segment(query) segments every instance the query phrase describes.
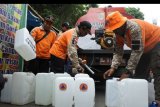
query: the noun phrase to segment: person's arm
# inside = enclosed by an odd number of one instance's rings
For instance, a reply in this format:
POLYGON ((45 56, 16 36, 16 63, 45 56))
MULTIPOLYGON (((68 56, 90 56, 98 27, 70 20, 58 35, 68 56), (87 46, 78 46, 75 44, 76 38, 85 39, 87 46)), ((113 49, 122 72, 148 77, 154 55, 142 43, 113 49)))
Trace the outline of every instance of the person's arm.
POLYGON ((76 31, 74 31, 72 37, 71 41, 69 43, 67 49, 68 47, 67 52, 68 50, 68 56, 71 61, 73 65, 73 67, 75 67, 79 65, 78 57, 77 50, 76 44, 77 46, 77 44, 75 40, 77 37, 76 31))
POLYGON ((118 46, 116 46, 115 51, 113 54, 112 65, 111 63, 111 68, 117 69, 120 64, 121 64, 123 55, 123 48, 118 46))
POLYGON ((111 63, 111 68, 106 71, 103 75, 103 78, 106 79, 108 77, 112 76, 113 74, 121 63, 123 55, 123 50, 124 40, 121 38, 116 38, 115 41, 116 39, 115 52, 113 54, 112 65, 111 63))
POLYGON ((117 69, 120 64, 121 64, 123 56, 123 51, 124 39, 121 38, 123 37, 117 37, 119 36, 118 34, 115 40, 116 40, 115 43, 116 41, 115 50, 113 54, 113 58, 112 61, 111 68, 117 69))
POLYGON ((84 69, 80 66, 78 58, 77 49, 77 39, 76 41, 77 35, 75 31, 74 31, 73 35, 71 36, 73 36, 69 44, 68 45, 68 50, 67 48, 68 54, 68 56, 72 63, 73 68, 76 68, 78 70, 76 71, 84 72, 84 69))
POLYGON ((130 31, 131 39, 131 49, 132 49, 130 57, 127 64, 126 69, 128 69, 131 73, 132 71, 132 74, 135 69, 139 61, 141 56, 143 53, 144 47, 142 41, 142 35, 141 31, 142 32, 140 27, 139 27, 137 23, 133 24, 133 25, 129 27, 130 31))
POLYGON ((78 57, 77 52, 76 45, 72 44, 69 44, 68 47, 68 56, 71 61, 73 65, 73 67, 75 67, 79 65, 78 57))

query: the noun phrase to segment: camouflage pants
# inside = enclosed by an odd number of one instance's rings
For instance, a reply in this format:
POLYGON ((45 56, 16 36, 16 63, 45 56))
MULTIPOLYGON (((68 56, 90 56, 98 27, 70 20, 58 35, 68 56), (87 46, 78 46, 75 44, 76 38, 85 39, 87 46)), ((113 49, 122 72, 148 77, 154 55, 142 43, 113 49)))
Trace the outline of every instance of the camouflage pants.
POLYGON ((160 76, 155 75, 154 78, 154 83, 155 95, 155 99, 159 101, 160 101, 160 76))
POLYGON ((142 55, 135 70, 135 73, 134 78, 143 79, 149 80, 148 79, 149 75, 150 67, 151 53, 146 53, 142 54, 142 55))
POLYGON ((160 101, 160 43, 158 43, 150 52, 146 53, 144 53, 141 57, 139 62, 136 68, 134 78, 137 78, 144 79, 148 80, 149 74, 151 69, 152 73, 153 71, 154 83, 155 95, 155 99, 160 101))
POLYGON ((153 50, 152 49, 151 55, 152 53, 151 57, 151 61, 150 66, 153 73, 154 81, 155 96, 155 99, 160 101, 160 44, 159 42, 153 50))

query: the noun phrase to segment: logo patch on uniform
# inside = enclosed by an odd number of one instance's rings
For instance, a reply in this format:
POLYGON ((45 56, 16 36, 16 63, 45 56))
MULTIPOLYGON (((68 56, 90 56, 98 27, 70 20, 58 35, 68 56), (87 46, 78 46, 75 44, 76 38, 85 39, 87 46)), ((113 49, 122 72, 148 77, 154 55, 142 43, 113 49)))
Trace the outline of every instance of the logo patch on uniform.
POLYGON ((62 83, 59 85, 59 89, 63 91, 67 89, 67 85, 64 83, 62 83))
POLYGON ((88 88, 87 84, 83 83, 80 85, 80 90, 83 91, 87 91, 88 89, 88 88))

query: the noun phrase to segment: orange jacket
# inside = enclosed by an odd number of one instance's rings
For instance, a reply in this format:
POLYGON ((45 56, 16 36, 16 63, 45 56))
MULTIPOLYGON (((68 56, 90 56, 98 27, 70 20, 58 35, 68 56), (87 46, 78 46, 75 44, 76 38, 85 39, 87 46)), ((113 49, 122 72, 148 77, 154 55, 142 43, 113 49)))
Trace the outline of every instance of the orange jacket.
POLYGON ((154 48, 154 47, 160 40, 160 27, 157 26, 153 24, 151 24, 147 22, 136 19, 132 20, 136 22, 140 25, 142 32, 142 38, 144 46, 144 52, 147 52, 153 48, 154 48))
MULTIPOLYGON (((141 30, 142 40, 144 48, 144 52, 148 52, 149 51, 153 48, 154 48, 154 47, 160 40, 160 27, 157 26, 153 24, 151 24, 142 20, 136 19, 132 19, 130 20, 134 21, 140 26, 141 30)), ((129 47, 131 47, 131 39, 130 30, 128 30, 126 34, 126 38, 127 44, 125 44, 129 47)), ((123 37, 117 36, 116 39, 117 37, 117 42, 122 45, 124 42, 125 41, 121 38, 123 37)))
MULTIPOLYGON (((56 39, 57 37, 56 33, 52 31, 50 31, 50 33, 44 38, 39 42, 36 44, 36 56, 39 58, 45 59, 49 59, 50 58, 50 54, 49 51, 52 45, 56 39)), ((31 32, 32 37, 36 40, 34 41, 37 41, 43 37, 45 33, 44 28, 43 30, 42 26, 38 27, 35 27, 31 32)))
POLYGON ((74 29, 71 29, 67 31, 61 34, 62 35, 58 37, 58 38, 52 46, 50 50, 50 52, 51 54, 56 56, 57 57, 62 59, 66 59, 67 55, 68 51, 67 53, 68 45, 71 43, 72 39, 72 35, 74 31, 74 29))

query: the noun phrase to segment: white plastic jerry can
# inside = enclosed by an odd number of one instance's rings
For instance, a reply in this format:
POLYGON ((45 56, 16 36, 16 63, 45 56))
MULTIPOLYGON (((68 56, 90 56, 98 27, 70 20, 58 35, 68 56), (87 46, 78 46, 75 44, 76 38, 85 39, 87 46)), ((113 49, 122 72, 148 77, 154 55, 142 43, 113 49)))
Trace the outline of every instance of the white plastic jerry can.
POLYGON ((75 107, 94 107, 95 103, 95 84, 93 79, 92 78, 84 77, 77 77, 79 78, 75 78, 75 93, 74 97, 75 107))
POLYGON ((120 107, 147 107, 149 106, 148 97, 148 84, 147 80, 143 79, 130 79, 129 78, 121 80, 120 87, 120 91, 121 103, 122 101, 121 105, 123 105, 120 107))
POLYGON ((107 80, 106 83, 106 90, 105 103, 107 107, 148 107, 148 82, 146 80, 142 79, 131 79, 127 78, 120 81, 115 80, 117 79, 107 80))
POLYGON ((32 36, 30 35, 28 30, 26 29, 28 28, 23 28, 18 30, 17 30, 15 35, 14 48, 22 58, 23 58, 27 61, 31 60, 32 59, 36 58, 36 45, 34 40, 32 36))
POLYGON ((55 82, 56 78, 61 77, 71 77, 70 74, 66 73, 55 73, 52 84, 53 84, 52 87, 52 106, 55 106, 55 82))
POLYGON ((14 74, 3 74, 3 77, 7 78, 7 82, 5 83, 4 87, 1 92, 1 102, 10 103, 11 103, 11 99, 12 85, 12 75, 14 74))
POLYGON ((11 97, 11 104, 20 105, 22 105, 30 103, 34 101, 35 97, 35 75, 33 73, 27 72, 14 72, 12 76, 12 86, 11 90, 12 88, 11 97))
POLYGON ((117 81, 117 78, 113 78, 113 79, 106 80, 106 84, 105 99, 105 105, 108 107, 121 107, 119 106, 121 102, 120 100, 122 98, 120 98, 119 83, 121 81, 117 81))
POLYGON ((36 76, 36 80, 35 95, 35 104, 40 105, 50 105, 52 102, 52 91, 53 85, 54 73, 50 72, 52 73, 38 73, 36 76))
POLYGON ((89 77, 89 75, 87 74, 81 73, 79 73, 75 75, 75 78, 82 77, 89 77))
POLYGON ((72 107, 73 102, 73 98, 74 92, 73 93, 74 89, 74 82, 75 84, 73 77, 57 77, 55 81, 55 107, 72 107))

